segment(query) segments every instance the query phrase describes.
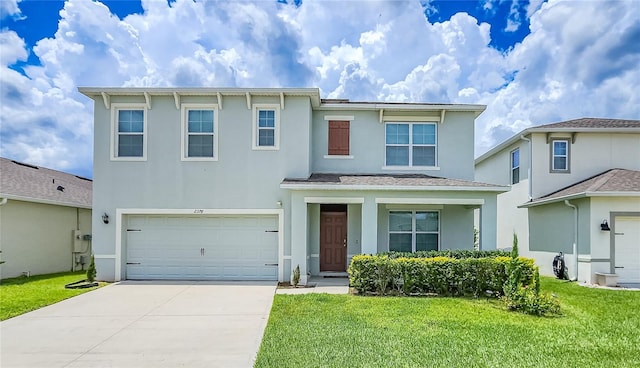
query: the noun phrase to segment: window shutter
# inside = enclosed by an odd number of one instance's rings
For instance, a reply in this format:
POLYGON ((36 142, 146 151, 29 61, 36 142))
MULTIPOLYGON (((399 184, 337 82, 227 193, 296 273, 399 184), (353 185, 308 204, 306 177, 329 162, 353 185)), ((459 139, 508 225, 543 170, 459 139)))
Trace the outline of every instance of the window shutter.
POLYGON ((349 139, 350 121, 328 121, 329 128, 328 151, 328 155, 349 155, 349 139))

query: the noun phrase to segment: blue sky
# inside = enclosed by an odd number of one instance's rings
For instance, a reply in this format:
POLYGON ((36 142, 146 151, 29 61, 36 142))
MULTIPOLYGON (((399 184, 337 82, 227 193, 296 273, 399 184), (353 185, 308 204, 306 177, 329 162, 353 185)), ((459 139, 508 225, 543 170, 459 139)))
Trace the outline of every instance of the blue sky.
POLYGON ((102 1, 80 0, 0 0, 0 124, 1 156, 92 177, 92 102, 77 92, 77 86, 319 87, 323 97, 359 100, 479 103, 489 106, 476 123, 476 155, 528 126, 587 116, 639 119, 640 101, 637 85, 640 80, 640 16, 635 1, 493 0, 451 1, 297 1, 293 3, 270 1, 217 2, 196 0, 120 0, 102 1))

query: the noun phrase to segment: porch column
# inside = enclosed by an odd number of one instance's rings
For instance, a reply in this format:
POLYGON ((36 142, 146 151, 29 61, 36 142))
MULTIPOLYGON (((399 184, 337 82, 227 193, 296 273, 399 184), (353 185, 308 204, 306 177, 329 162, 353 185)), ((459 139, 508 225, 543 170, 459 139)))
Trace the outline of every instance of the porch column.
POLYGON ((292 195, 291 212, 291 268, 290 281, 293 282, 293 272, 298 265, 300 269, 300 279, 299 283, 306 286, 308 277, 308 271, 307 267, 308 263, 307 256, 307 251, 308 247, 307 242, 307 226, 308 222, 307 205, 302 197, 298 195, 292 195))
POLYGON ((496 196, 488 196, 485 198, 485 202, 480 209, 480 229, 479 250, 493 250, 497 249, 497 201, 496 196))
POLYGON ((377 246, 378 238, 377 234, 378 216, 378 206, 374 198, 369 197, 365 199, 362 205, 362 216, 361 247, 362 254, 377 254, 377 246))

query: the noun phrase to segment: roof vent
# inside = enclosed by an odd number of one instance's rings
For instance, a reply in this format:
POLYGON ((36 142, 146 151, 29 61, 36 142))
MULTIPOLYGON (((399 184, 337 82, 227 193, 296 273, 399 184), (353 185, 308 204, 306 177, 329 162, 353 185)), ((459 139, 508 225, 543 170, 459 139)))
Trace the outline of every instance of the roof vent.
POLYGON ((64 192, 65 187, 64 189, 64 187, 59 185, 57 188, 58 191, 64 192))

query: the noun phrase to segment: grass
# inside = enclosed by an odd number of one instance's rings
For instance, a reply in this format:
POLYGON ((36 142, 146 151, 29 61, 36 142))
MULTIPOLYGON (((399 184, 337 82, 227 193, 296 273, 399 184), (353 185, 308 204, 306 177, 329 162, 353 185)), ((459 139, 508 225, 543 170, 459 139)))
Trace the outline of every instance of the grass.
POLYGON ((497 300, 460 298, 413 298, 315 294, 297 295, 276 295, 255 367, 549 367, 640 367, 640 292, 586 288, 575 284, 549 278, 542 278, 542 290, 556 294, 560 299, 563 313, 562 317, 537 317, 507 311, 497 300))
POLYGON ((39 275, 28 277, 24 276, 10 279, 5 279, 0 282, 0 320, 5 320, 43 307, 60 301, 95 289, 96 288, 78 289, 65 289, 66 284, 84 279, 86 276, 86 271, 78 271, 43 275, 39 275))

